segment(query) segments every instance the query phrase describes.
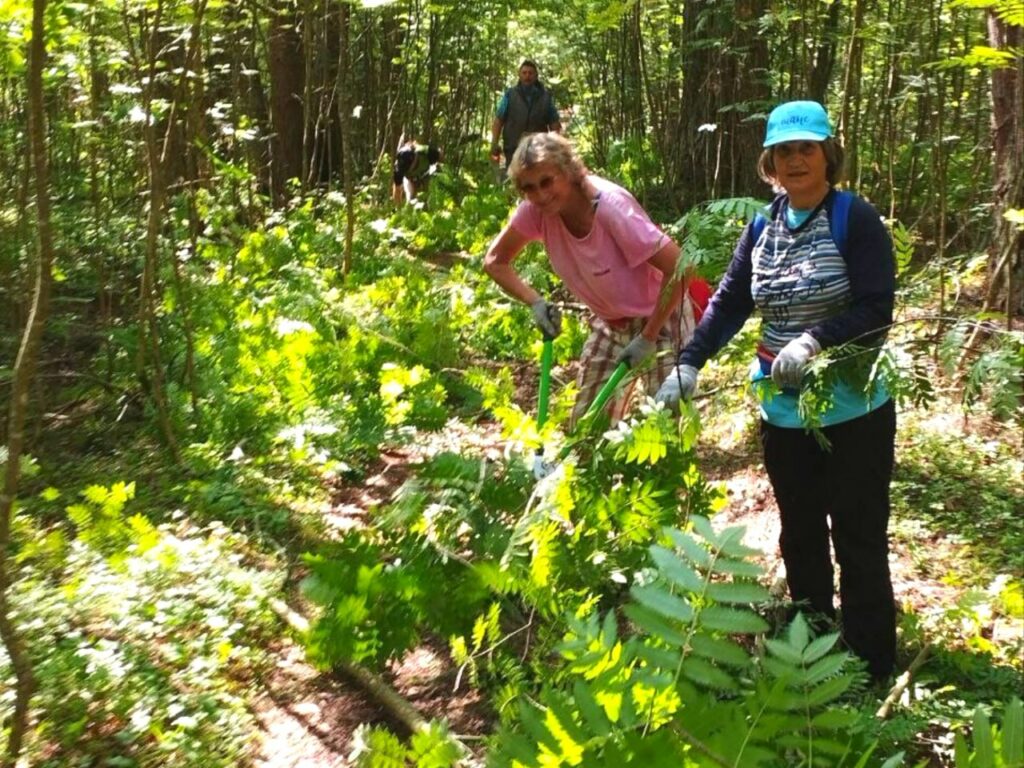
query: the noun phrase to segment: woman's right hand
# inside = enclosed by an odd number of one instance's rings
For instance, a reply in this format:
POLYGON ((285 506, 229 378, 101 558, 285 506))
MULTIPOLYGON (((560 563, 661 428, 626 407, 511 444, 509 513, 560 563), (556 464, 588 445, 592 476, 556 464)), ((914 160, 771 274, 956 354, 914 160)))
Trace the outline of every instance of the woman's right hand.
POLYGON ((530 304, 535 323, 546 339, 553 339, 561 333, 562 317, 560 309, 556 306, 548 303, 543 298, 539 298, 530 304))

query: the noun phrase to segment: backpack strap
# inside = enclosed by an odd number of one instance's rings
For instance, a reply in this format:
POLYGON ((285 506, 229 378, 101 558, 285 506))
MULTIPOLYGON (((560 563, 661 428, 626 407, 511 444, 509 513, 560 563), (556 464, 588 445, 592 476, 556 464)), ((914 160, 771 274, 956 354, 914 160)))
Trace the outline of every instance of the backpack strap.
POLYGON ((754 218, 751 225, 751 234, 753 243, 755 246, 766 225, 766 219, 762 214, 758 213, 754 218))
POLYGON ((853 193, 847 190, 836 191, 829 218, 832 238, 840 254, 845 260, 846 256, 848 222, 851 205, 854 197, 853 193))

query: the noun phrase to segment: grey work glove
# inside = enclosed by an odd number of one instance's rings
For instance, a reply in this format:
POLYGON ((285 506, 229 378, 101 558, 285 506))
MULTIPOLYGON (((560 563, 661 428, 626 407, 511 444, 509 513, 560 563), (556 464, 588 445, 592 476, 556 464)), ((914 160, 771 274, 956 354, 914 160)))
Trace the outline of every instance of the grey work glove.
POLYGON ((695 367, 686 364, 676 366, 660 386, 655 396, 656 401, 663 404, 672 411, 677 411, 680 400, 688 400, 692 398, 696 390, 698 371, 695 367))
POLYGON ((617 364, 624 362, 632 369, 637 368, 656 352, 657 346, 656 342, 650 341, 641 334, 638 334, 627 344, 617 358, 617 364))
POLYGON ((771 374, 773 380, 780 389, 798 389, 801 384, 807 363, 821 351, 821 345, 814 337, 805 332, 782 348, 772 363, 771 374))
POLYGON ((545 337, 546 338, 553 339, 558 336, 561 331, 562 317, 561 312, 557 306, 548 303, 542 297, 530 305, 533 315, 535 323, 545 337))

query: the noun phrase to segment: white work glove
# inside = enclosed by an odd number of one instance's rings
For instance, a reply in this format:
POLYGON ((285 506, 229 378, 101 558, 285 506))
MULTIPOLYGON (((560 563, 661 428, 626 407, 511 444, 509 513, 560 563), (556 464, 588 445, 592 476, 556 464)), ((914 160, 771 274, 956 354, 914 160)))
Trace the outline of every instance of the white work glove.
POLYGON ((535 324, 539 328, 546 338, 553 339, 558 336, 561 330, 562 317, 561 312, 557 306, 548 303, 542 297, 530 305, 533 315, 535 324))
POLYGON ((801 384, 807 363, 821 351, 821 344, 812 336, 805 332, 782 348, 772 363, 771 374, 773 380, 780 389, 798 389, 801 384))
POLYGON ((625 361, 631 369, 635 369, 643 363, 654 354, 657 348, 656 342, 648 340, 642 334, 638 334, 626 345, 616 360, 617 364, 625 361))
POLYGON ((665 405, 670 410, 677 412, 680 400, 688 400, 692 398, 696 390, 698 371, 695 367, 686 364, 676 366, 660 386, 655 396, 656 401, 665 405))

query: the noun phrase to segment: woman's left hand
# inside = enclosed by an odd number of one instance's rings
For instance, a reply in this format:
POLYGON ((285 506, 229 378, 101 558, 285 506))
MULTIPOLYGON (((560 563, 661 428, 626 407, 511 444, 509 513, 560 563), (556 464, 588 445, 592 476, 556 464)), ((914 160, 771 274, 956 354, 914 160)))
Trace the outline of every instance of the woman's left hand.
POLYGON ((636 368, 643 363, 654 354, 657 348, 656 342, 649 340, 641 334, 637 334, 626 346, 617 358, 617 363, 626 362, 631 369, 636 368))
POLYGON ((810 360, 822 350, 818 341, 808 333, 804 333, 784 346, 772 362, 771 375, 774 382, 781 389, 798 389, 802 382, 805 367, 810 360))

